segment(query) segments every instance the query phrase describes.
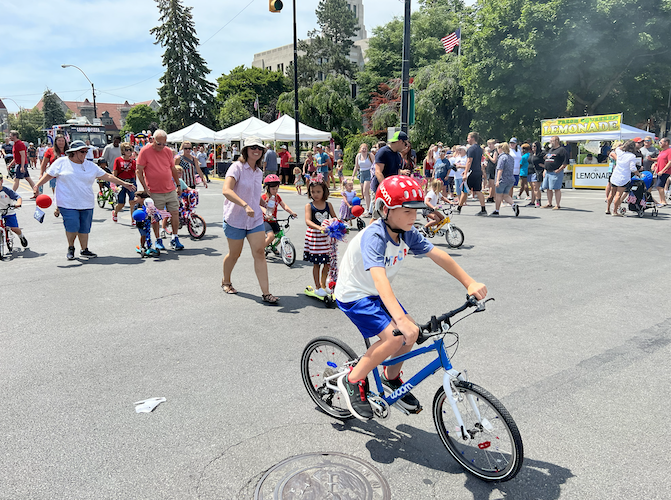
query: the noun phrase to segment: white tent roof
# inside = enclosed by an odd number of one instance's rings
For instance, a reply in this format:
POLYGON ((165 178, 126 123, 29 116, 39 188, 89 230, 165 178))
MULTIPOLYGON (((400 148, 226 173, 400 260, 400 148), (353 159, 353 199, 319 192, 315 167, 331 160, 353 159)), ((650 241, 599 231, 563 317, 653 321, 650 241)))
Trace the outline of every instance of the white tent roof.
POLYGON ((216 141, 215 136, 216 132, 197 122, 180 130, 168 134, 167 141, 171 143, 178 143, 186 141, 189 141, 201 143, 206 143, 223 142, 221 141, 216 141))
MULTIPOLYGON (((604 132, 580 134, 574 134, 558 135, 561 141, 577 142, 580 141, 598 141, 621 140, 629 140, 638 137, 644 137, 647 135, 654 135, 649 132, 628 125, 622 124, 619 132, 604 132)), ((552 136, 542 136, 542 142, 546 142, 550 140, 552 136)))
POLYGON ((268 125, 269 124, 255 117, 251 117, 243 121, 225 129, 216 132, 215 138, 220 141, 240 141, 247 137, 254 135, 254 132, 268 125))
MULTIPOLYGON (((285 141, 291 141, 295 140, 295 120, 291 117, 285 114, 275 121, 265 127, 258 130, 251 135, 258 137, 262 140, 285 141)), ((299 132, 301 141, 324 141, 331 139, 331 133, 318 130, 299 122, 299 132)))

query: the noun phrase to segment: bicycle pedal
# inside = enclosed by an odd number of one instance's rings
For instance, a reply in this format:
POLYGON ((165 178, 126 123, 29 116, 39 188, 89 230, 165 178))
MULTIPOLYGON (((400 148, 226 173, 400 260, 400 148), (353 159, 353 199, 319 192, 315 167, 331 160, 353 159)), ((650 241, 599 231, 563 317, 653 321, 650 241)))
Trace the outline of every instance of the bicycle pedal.
POLYGON ((421 406, 419 406, 413 410, 408 410, 407 409, 408 413, 415 414, 419 414, 423 409, 423 407, 421 406))

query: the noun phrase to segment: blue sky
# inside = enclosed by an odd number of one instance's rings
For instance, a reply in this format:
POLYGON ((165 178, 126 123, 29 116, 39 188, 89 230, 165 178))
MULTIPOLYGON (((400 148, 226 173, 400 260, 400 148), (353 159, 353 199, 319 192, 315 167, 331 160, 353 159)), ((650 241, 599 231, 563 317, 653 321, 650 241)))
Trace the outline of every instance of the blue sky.
MULTIPOLYGON (((91 100, 91 86, 76 68, 61 68, 61 64, 72 64, 80 67, 95 85, 97 102, 138 102, 157 98, 158 80, 164 71, 161 65, 162 51, 148 31, 159 23, 157 4, 151 0, 62 0, 58 2, 43 0, 31 0, 27 2, 4 2, 3 17, 12 21, 4 26, 21 26, 21 29, 5 30, 0 96, 10 112, 18 112, 18 106, 32 108, 39 100, 47 86, 64 100, 91 100)), ((198 50, 212 71, 208 77, 212 81, 239 65, 251 66, 253 54, 292 42, 292 1, 286 0, 282 14, 268 13, 268 0, 185 0, 184 5, 191 6, 197 34, 201 44, 198 50)), ((403 16, 403 0, 364 0, 364 21, 370 37, 373 27, 387 23, 395 16, 403 16)), ((297 0, 298 38, 305 38, 307 32, 316 26, 315 9, 319 0, 297 0)), ((418 1, 413 0, 413 10, 418 9, 418 1)))

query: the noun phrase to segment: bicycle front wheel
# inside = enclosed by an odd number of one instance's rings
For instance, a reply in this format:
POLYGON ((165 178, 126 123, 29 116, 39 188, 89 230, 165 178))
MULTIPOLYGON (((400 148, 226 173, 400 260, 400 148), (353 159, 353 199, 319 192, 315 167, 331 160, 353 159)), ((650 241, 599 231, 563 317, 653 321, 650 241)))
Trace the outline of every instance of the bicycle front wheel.
POLYGON ((513 478, 520 470, 523 460, 523 448, 522 441, 518 428, 507 410, 496 398, 483 388, 469 382, 457 381, 455 385, 457 390, 456 394, 446 395, 442 385, 435 395, 433 405, 433 416, 437 431, 443 443, 453 458, 472 474, 485 481, 507 481, 513 478), (447 397, 454 397, 465 427, 463 431, 468 438, 465 439, 447 397), (478 410, 480 419, 474 410, 473 404, 478 410))
POLYGON ((280 251, 281 257, 284 263, 290 268, 295 262, 296 258, 296 253, 294 245, 288 240, 286 240, 280 243, 280 251))
POLYGON ((461 229, 454 225, 450 224, 445 230, 445 235, 446 241, 449 247, 454 248, 458 248, 463 244, 464 240, 464 235, 461 229))
POLYGON ((100 192, 97 195, 97 203, 100 208, 104 208, 105 204, 105 199, 104 195, 100 192))
POLYGON ((5 245, 6 237, 4 228, 0 227, 0 260, 3 260, 6 254, 5 247, 5 245))
POLYGON ((200 216, 196 214, 192 214, 188 220, 187 227, 189 234, 195 239, 199 239, 203 237, 205 233, 206 229, 206 224, 204 220, 200 216))
MULTIPOLYGON (((304 384, 311 398, 321 410, 333 417, 340 419, 349 419, 353 417, 346 404, 345 400, 347 396, 326 386, 325 378, 347 370, 346 363, 355 359, 356 355, 348 345, 333 337, 318 337, 309 342, 303 352, 301 359, 301 373, 304 384)), ((336 386, 336 379, 331 379, 330 384, 336 386)))

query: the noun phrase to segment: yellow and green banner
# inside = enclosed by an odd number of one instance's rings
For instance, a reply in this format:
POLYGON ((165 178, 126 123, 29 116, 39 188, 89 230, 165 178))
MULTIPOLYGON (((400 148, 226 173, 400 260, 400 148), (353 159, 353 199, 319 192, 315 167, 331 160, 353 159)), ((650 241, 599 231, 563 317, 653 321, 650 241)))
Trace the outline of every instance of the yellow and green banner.
POLYGON ((543 139, 558 135, 562 139, 566 136, 591 136, 590 140, 598 140, 598 135, 611 135, 614 133, 619 133, 622 125, 622 114, 599 115, 541 120, 541 134, 543 139))

